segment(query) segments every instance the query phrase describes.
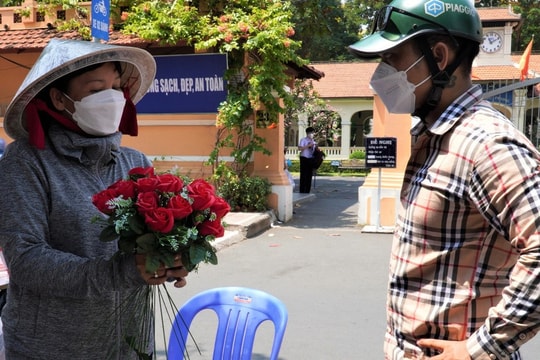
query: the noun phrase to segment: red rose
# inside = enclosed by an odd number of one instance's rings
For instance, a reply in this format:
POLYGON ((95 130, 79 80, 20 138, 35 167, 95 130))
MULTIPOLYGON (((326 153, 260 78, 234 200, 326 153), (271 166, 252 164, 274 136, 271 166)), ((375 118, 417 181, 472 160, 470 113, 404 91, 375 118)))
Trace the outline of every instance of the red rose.
POLYGON ((230 206, 224 199, 220 197, 216 197, 214 202, 210 208, 210 210, 216 214, 217 219, 222 219, 230 210, 230 206))
POLYGON ((147 192, 139 193, 137 197, 136 205, 138 210, 141 215, 143 215, 148 212, 157 209, 159 206, 159 199, 157 193, 153 192, 147 192))
POLYGON ((144 214, 145 222, 150 229, 157 232, 166 233, 170 232, 173 228, 174 224, 174 217, 171 210, 160 207, 149 211, 144 214))
POLYGON ((155 177, 146 177, 144 178, 140 178, 136 181, 136 185, 139 192, 148 192, 156 190, 157 187, 159 182, 157 178, 155 177))
POLYGON ((136 193, 136 189, 135 184, 133 181, 129 180, 119 180, 107 188, 116 192, 118 196, 122 195, 123 198, 126 199, 134 198, 136 193))
POLYGON ((212 235, 216 237, 221 237, 223 236, 225 231, 224 228, 221 223, 221 220, 206 220, 197 226, 200 235, 206 236, 208 235, 212 235))
POLYGON ((131 169, 128 173, 129 177, 133 179, 136 179, 146 177, 150 177, 154 176, 154 168, 152 167, 136 167, 131 169))
POLYGON ((193 200, 192 207, 195 211, 199 210, 203 210, 211 207, 214 202, 216 198, 214 188, 211 184, 201 179, 197 179, 192 182, 188 185, 188 189, 189 195, 193 200))
POLYGON ((178 177, 171 174, 165 174, 157 176, 158 182, 157 189, 163 192, 168 192, 177 193, 181 191, 184 185, 182 179, 178 178, 178 177))
POLYGON ((171 197, 168 203, 167 208, 172 211, 173 215, 175 219, 182 219, 191 214, 192 212, 192 208, 188 200, 180 195, 175 196, 171 197))
POLYGON ((95 207, 100 211, 105 214, 109 215, 114 212, 114 206, 110 205, 110 201, 114 199, 118 196, 115 190, 110 189, 106 189, 92 196, 92 202, 95 207))

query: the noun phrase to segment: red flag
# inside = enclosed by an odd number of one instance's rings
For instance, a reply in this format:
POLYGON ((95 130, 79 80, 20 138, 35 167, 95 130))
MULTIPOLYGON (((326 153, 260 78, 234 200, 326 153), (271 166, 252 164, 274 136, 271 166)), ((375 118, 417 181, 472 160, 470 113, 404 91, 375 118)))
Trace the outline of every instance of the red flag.
POLYGON ((520 60, 519 67, 519 68, 521 72, 521 79, 519 80, 523 81, 528 76, 529 62, 532 49, 533 41, 533 39, 531 39, 520 60))

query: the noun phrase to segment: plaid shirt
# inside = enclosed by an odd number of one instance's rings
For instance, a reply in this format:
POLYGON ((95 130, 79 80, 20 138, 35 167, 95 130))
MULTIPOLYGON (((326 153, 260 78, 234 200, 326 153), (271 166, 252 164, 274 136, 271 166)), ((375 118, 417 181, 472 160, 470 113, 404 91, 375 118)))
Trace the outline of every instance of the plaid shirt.
POLYGON ((411 131, 417 137, 407 168, 401 193, 402 206, 395 233, 391 256, 387 315, 388 325, 385 344, 386 359, 420 359, 437 354, 434 350, 417 348, 416 341, 421 338, 433 338, 449 340, 467 340, 468 351, 473 359, 519 359, 518 348, 540 329, 540 155, 527 138, 506 118, 481 99, 482 92, 480 86, 473 86, 452 104, 428 130, 422 122, 411 131))

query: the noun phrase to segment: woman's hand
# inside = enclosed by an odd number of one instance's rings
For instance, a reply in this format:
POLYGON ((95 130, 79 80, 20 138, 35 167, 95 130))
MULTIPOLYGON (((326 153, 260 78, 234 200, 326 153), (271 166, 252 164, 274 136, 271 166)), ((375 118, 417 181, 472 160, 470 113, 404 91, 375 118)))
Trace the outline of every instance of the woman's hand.
POLYGON ((143 254, 136 254, 136 264, 140 274, 147 284, 152 285, 160 285, 167 281, 171 282, 174 281, 174 286, 178 288, 184 287, 187 283, 185 279, 189 273, 183 266, 179 255, 175 260, 173 267, 166 268, 165 266, 161 266, 153 273, 146 272, 146 256, 143 254))

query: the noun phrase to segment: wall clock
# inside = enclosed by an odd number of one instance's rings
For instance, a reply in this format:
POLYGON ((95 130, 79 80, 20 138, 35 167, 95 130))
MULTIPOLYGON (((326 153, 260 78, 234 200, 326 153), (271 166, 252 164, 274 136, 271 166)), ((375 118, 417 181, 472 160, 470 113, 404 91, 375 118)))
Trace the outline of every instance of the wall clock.
POLYGON ((497 32, 493 31, 490 31, 485 33, 483 37, 483 41, 481 44, 481 48, 484 52, 488 53, 492 53, 496 52, 501 49, 502 45, 502 39, 501 35, 497 32))

